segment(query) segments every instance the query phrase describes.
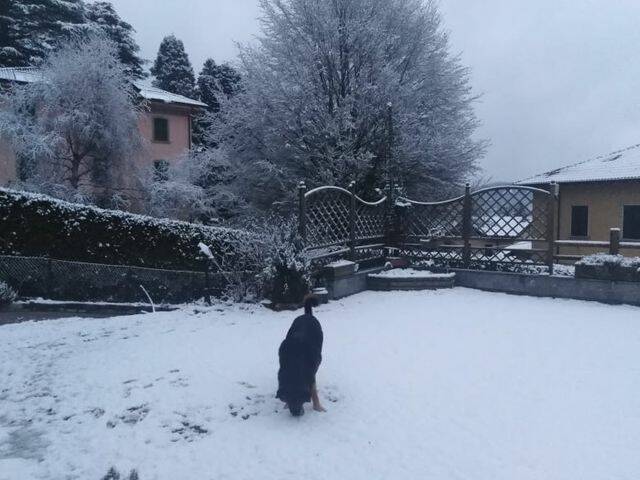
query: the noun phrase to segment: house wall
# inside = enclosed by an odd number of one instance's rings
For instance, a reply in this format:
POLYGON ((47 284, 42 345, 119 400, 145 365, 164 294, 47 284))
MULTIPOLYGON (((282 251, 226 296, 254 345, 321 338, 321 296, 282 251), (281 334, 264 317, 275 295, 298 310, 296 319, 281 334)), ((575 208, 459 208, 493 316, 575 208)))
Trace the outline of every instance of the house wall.
MULTIPOLYGON (((563 240, 572 240, 571 233, 571 206, 588 205, 588 237, 575 240, 608 241, 611 228, 623 228, 623 205, 640 205, 640 181, 620 181, 618 182, 601 182, 566 184, 560 186, 558 217, 558 239, 563 240)), ((587 255, 603 251, 603 248, 589 247, 575 247, 561 246, 558 253, 562 255, 587 255)), ((621 253, 628 256, 640 256, 640 249, 622 249, 621 253)), ((624 242, 624 232, 622 234, 624 242)))
POLYGON ((166 160, 171 163, 190 149, 191 143, 191 110, 177 106, 152 103, 147 111, 140 116, 139 124, 139 128, 142 135, 147 141, 145 151, 137 161, 139 167, 143 167, 152 166, 155 160, 166 160), (157 117, 167 118, 169 127, 169 142, 157 142, 153 140, 153 119, 157 117))
MULTIPOLYGON (((172 164, 191 148, 191 121, 192 109, 176 105, 170 105, 151 102, 145 111, 139 116, 138 126, 144 142, 144 147, 131 166, 117 173, 125 195, 131 200, 131 210, 138 211, 144 198, 140 190, 141 182, 150 173, 155 160, 165 160, 172 164), (167 118, 169 127, 169 142, 154 142, 153 137, 153 121, 155 117, 167 118)), ((16 178, 16 164, 15 157, 5 142, 0 139, 0 186, 9 186, 16 178)))

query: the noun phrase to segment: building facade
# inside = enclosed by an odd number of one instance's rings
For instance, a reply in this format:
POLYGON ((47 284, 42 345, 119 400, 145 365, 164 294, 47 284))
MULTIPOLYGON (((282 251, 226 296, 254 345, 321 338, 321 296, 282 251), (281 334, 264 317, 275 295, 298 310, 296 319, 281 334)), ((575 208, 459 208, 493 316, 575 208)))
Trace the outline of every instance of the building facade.
MULTIPOLYGON (((136 193, 136 181, 149 170, 156 170, 160 174, 192 148, 192 120, 194 115, 207 106, 202 102, 156 88, 141 82, 133 82, 142 106, 138 121, 138 127, 144 143, 144 148, 131 165, 134 171, 113 172, 121 179, 125 191, 129 191, 135 207, 136 193)), ((15 156, 8 145, 0 139, 0 186, 11 186, 18 178, 18 167, 15 156)), ((42 81, 38 71, 33 68, 0 68, 0 85, 6 87, 12 84, 42 81)))
POLYGON ((610 241, 610 229, 620 229, 622 242, 628 244, 621 251, 625 256, 640 256, 640 248, 628 248, 635 243, 640 244, 640 144, 617 152, 541 174, 518 182, 518 184, 547 188, 550 183, 556 183, 558 187, 557 210, 556 214, 557 226, 557 240, 569 242, 564 246, 561 241, 557 247, 558 256, 577 257, 604 251, 602 246, 596 244, 610 241))

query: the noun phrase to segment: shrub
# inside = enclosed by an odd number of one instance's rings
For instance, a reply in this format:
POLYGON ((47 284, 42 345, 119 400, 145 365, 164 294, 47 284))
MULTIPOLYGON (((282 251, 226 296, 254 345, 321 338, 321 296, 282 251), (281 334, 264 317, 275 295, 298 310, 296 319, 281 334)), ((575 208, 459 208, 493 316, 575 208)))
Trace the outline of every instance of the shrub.
POLYGON ((22 192, 0 188, 0 254, 48 257, 57 259, 123 265, 140 266, 156 268, 202 270, 205 264, 198 248, 200 241, 209 245, 214 255, 230 269, 241 268, 230 264, 230 257, 242 262, 242 255, 229 256, 231 246, 252 243, 252 235, 247 232, 221 227, 212 227, 162 219, 70 203, 42 195, 22 192))
POLYGON ((277 304, 300 302, 309 289, 310 279, 310 260, 304 255, 303 244, 298 234, 296 221, 275 215, 263 218, 244 219, 243 229, 253 232, 255 241, 236 243, 231 247, 235 255, 242 257, 246 271, 250 268, 259 272, 257 275, 236 275, 228 277, 227 296, 233 300, 252 300, 258 298, 266 298, 277 304))
POLYGON ((300 302, 309 290, 310 282, 310 263, 303 250, 303 243, 297 232, 297 223, 290 219, 271 219, 262 230, 262 236, 266 249, 266 254, 263 262, 264 266, 258 277, 258 282, 261 288, 262 294, 276 304, 288 304, 300 302))
POLYGON ((16 292, 8 285, 4 282, 0 281, 0 307, 2 307, 11 304, 17 297, 16 292))

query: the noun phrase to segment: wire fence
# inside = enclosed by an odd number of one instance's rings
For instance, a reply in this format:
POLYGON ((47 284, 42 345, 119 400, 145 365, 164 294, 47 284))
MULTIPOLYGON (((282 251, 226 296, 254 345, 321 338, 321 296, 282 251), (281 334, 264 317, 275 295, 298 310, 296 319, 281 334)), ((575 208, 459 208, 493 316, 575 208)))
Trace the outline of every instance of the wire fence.
POLYGON ((204 271, 170 270, 58 260, 50 258, 0 255, 0 280, 5 281, 25 297, 40 297, 56 300, 122 302, 148 302, 144 289, 156 303, 180 303, 213 296, 220 296, 235 278, 251 276, 251 272, 216 272, 209 269, 204 271))

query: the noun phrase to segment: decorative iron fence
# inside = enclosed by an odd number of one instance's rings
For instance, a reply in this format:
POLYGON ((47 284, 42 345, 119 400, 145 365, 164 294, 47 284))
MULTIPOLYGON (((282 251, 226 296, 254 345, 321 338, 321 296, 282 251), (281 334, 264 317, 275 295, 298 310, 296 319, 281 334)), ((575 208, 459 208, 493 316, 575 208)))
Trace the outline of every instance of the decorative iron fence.
POLYGON ((178 303, 221 294, 227 286, 231 275, 242 275, 243 273, 229 273, 205 271, 186 271, 166 270, 138 267, 67 261, 38 257, 10 256, 0 256, 0 279, 7 282, 25 297, 41 297, 57 300, 125 302, 148 302, 142 286, 156 303, 178 303))
POLYGON ((388 206, 387 195, 374 202, 365 201, 354 193, 355 184, 351 183, 348 189, 332 186, 324 186, 307 191, 303 181, 299 186, 299 231, 311 256, 316 259, 347 255, 351 259, 363 259, 382 256, 387 228, 388 206))
POLYGON ((463 196, 439 202, 423 202, 399 196, 390 208, 391 194, 374 203, 366 202, 355 195, 352 184, 348 190, 337 187, 320 187, 307 192, 303 183, 300 187, 300 230, 309 251, 333 248, 332 255, 349 253, 349 258, 357 258, 357 251, 363 243, 369 242, 395 249, 396 254, 416 259, 432 260, 436 263, 454 267, 499 269, 509 265, 553 266, 554 252, 556 198, 554 185, 548 190, 523 186, 498 186, 471 192, 468 185, 463 196))

